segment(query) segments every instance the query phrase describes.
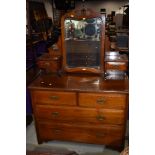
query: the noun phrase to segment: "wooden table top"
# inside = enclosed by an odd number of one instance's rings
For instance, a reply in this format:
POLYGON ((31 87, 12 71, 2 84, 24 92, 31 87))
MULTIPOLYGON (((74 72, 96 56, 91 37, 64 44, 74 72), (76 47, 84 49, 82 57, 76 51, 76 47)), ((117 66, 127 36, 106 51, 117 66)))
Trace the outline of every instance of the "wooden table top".
POLYGON ((105 80, 104 77, 100 76, 79 74, 79 75, 64 74, 60 75, 52 74, 48 74, 44 75, 41 75, 30 84, 28 88, 31 90, 46 90, 65 91, 70 91, 89 92, 109 92, 124 93, 128 93, 128 79, 122 80, 105 80))

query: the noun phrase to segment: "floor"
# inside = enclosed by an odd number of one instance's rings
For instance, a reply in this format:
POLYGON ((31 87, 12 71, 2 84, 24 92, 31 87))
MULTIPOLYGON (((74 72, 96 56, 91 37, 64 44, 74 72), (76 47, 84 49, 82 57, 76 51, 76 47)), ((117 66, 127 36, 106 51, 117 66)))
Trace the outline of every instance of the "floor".
POLYGON ((34 124, 34 122, 31 123, 31 124, 27 126, 26 131, 26 144, 27 150, 35 150, 33 149, 39 146, 40 147, 48 147, 60 150, 69 150, 77 152, 80 155, 119 155, 120 153, 116 151, 105 148, 105 147, 106 146, 102 145, 86 144, 82 143, 64 142, 60 141, 49 141, 49 142, 38 145, 36 135, 34 124))

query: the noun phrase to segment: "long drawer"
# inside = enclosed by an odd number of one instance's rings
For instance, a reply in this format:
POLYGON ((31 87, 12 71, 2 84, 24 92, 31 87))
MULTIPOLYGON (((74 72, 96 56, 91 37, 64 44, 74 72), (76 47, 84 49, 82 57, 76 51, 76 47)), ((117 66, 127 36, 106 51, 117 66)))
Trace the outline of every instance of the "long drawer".
POLYGON ((79 93, 79 105, 83 107, 93 107, 106 108, 110 109, 108 108, 117 109, 125 109, 126 97, 126 95, 121 94, 117 94, 107 93, 109 94, 103 93, 79 93))
POLYGON ((96 126, 98 127, 93 126, 89 126, 83 125, 84 126, 69 124, 56 124, 44 122, 40 122, 38 123, 39 129, 39 134, 41 138, 41 139, 46 140, 68 140, 80 142, 94 143, 103 144, 115 144, 119 143, 122 139, 123 134, 122 136, 123 131, 121 130, 124 129, 120 126, 96 126))
POLYGON ((57 121, 66 122, 79 122, 92 123, 103 124, 101 123, 108 124, 123 124, 124 122, 124 112, 123 110, 105 109, 86 108, 72 107, 68 107, 62 106, 64 107, 58 106, 51 106, 37 105, 35 110, 36 118, 41 119, 49 119, 57 121))
POLYGON ((37 91, 34 93, 34 97, 33 98, 35 103, 38 104, 43 104, 58 105, 65 105, 76 106, 76 93, 72 92, 64 92, 48 91, 37 91))

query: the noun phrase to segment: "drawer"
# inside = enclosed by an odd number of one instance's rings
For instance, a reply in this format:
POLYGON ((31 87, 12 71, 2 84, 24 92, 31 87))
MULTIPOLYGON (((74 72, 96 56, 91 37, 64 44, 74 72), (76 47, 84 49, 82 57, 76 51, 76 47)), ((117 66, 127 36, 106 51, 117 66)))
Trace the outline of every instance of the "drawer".
POLYGON ((109 94, 103 93, 79 93, 79 106, 84 107, 97 107, 101 108, 116 109, 125 109, 126 105, 126 95, 122 94, 117 94, 107 93, 109 94))
POLYGON ((93 108, 89 108, 69 107, 49 106, 47 106, 37 105, 35 110, 36 118, 45 120, 50 119, 56 122, 74 122, 72 123, 79 122, 91 123, 102 124, 124 124, 124 111, 122 110, 106 109, 98 110, 93 108))
POLYGON ((127 63, 125 62, 106 62, 105 65, 106 70, 117 70, 126 71, 127 69, 127 63))
POLYGON ((66 105, 75 106, 76 104, 76 93, 68 92, 63 92, 47 91, 35 91, 33 97, 35 103, 38 104, 43 104, 58 105, 66 105))
POLYGON ((80 142, 92 143, 105 144, 116 144, 121 142, 122 140, 123 131, 121 126, 97 126, 99 127, 82 125, 64 124, 55 124, 44 122, 40 122, 38 123, 39 131, 39 137, 40 135, 41 139, 48 140, 66 140, 80 142))

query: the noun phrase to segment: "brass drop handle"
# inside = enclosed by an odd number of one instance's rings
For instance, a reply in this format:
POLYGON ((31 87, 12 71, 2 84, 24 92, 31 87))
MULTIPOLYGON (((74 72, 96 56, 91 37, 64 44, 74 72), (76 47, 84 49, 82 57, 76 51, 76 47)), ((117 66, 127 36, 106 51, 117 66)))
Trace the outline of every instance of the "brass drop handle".
POLYGON ((96 133, 96 137, 100 138, 105 137, 105 134, 101 133, 96 133))
POLYGON ((52 116, 55 117, 57 117, 59 114, 59 112, 52 112, 52 116))
POLYGON ((106 120, 105 119, 105 117, 101 115, 99 115, 95 118, 100 121, 106 120))
POLYGON ((104 104, 106 100, 105 98, 101 97, 102 98, 98 98, 96 102, 99 104, 104 104))
POLYGON ((54 133, 58 134, 62 132, 61 131, 60 129, 56 129, 55 128, 54 133))
POLYGON ((59 96, 50 96, 49 98, 53 100, 58 100, 59 98, 59 96))
POLYGON ((45 65, 48 66, 51 64, 49 62, 45 62, 45 65))
POLYGON ((119 69, 119 65, 114 65, 112 66, 116 69, 119 69))

